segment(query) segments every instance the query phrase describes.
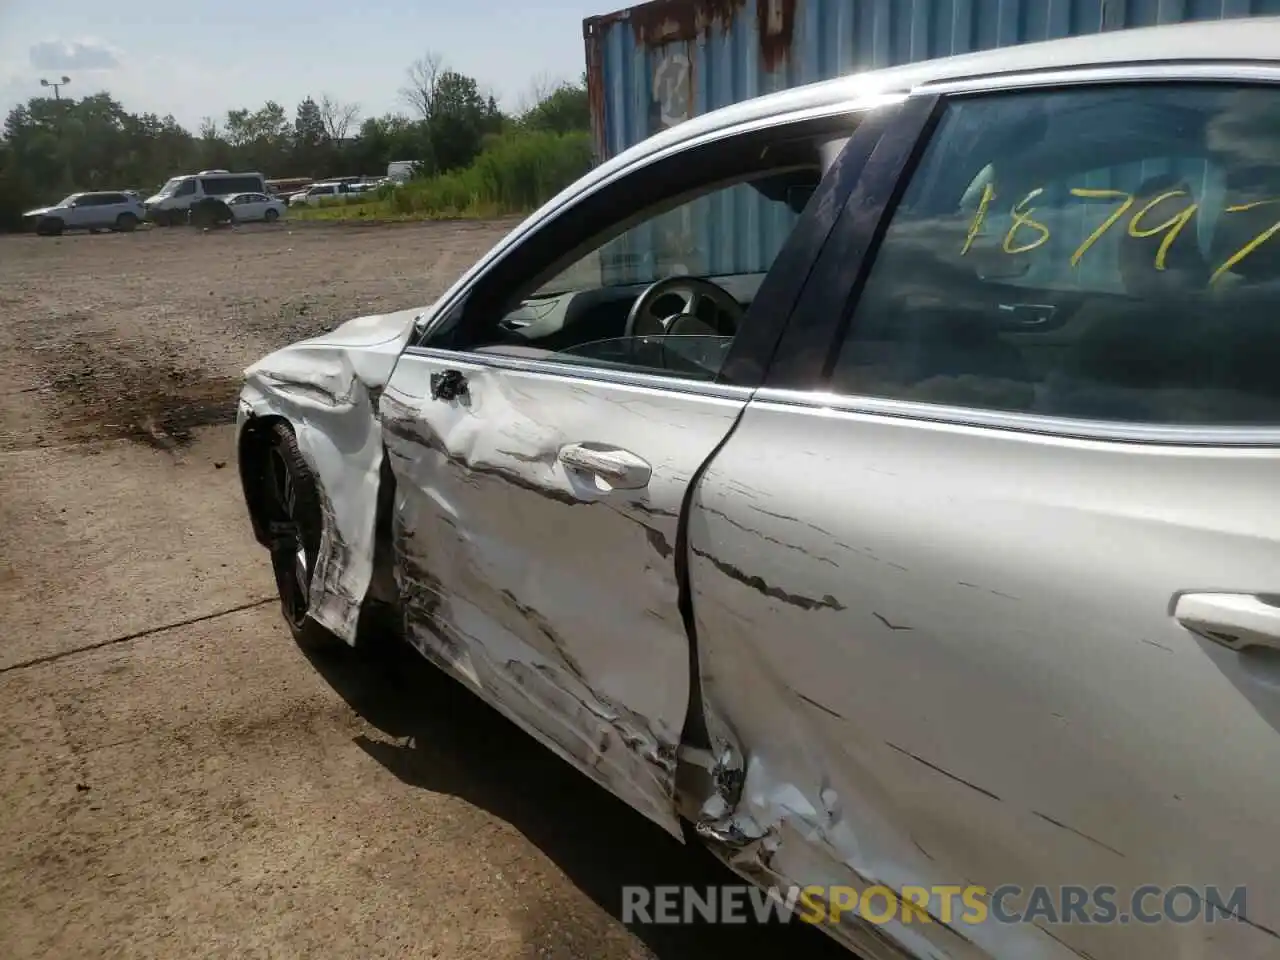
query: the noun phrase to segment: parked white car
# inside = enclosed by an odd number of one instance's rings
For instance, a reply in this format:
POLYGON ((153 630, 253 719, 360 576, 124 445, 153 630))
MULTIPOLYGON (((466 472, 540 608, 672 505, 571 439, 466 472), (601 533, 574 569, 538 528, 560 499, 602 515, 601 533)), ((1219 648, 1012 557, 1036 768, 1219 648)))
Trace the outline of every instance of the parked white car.
MULTIPOLYGON (((867 72, 769 95, 684 121, 601 164, 520 225, 427 308, 362 318, 268 355, 246 371, 236 435, 244 492, 257 539, 269 550, 288 627, 301 643, 360 643, 367 612, 384 605, 414 648, 587 776, 674 836, 705 844, 746 880, 806 896, 799 911, 867 960, 1149 960, 1280 957, 1280 39, 1280 18, 1103 33, 867 72)), ((687 918, 729 898, 683 901, 676 889, 649 917, 687 918)))
POLYGON ((69 195, 57 204, 24 212, 24 219, 40 235, 59 235, 65 230, 74 229, 132 231, 145 217, 145 209, 135 196, 123 191, 109 192, 82 192, 69 195))
POLYGON ((348 195, 352 192, 350 185, 344 182, 326 182, 313 185, 306 190, 293 194, 289 199, 289 206, 303 205, 312 206, 318 206, 322 200, 348 195))
POLYGON ((229 206, 236 222, 251 222, 258 221, 273 222, 284 216, 288 206, 281 200, 263 193, 250 192, 230 195, 222 198, 229 206))

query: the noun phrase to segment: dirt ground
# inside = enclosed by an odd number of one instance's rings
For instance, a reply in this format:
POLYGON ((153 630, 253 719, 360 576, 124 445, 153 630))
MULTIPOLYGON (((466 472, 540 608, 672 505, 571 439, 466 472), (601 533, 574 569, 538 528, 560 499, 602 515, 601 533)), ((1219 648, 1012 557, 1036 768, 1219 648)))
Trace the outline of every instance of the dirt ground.
POLYGON ((0 958, 338 957, 582 957, 845 956, 813 930, 790 927, 627 927, 620 921, 622 885, 733 882, 704 852, 683 847, 614 800, 406 650, 390 648, 371 658, 306 658, 292 643, 279 617, 265 555, 251 540, 231 448, 234 401, 242 368, 276 346, 323 331, 354 315, 425 305, 510 225, 462 223, 371 227, 312 225, 203 233, 182 229, 56 239, 0 236, 0 958))

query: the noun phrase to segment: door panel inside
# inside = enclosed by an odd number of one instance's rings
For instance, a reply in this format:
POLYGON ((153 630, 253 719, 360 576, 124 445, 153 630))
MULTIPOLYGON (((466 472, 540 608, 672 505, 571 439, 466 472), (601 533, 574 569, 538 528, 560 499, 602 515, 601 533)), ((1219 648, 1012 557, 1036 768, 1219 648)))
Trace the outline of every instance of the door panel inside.
POLYGON ((644 388, 467 363, 442 355, 409 352, 402 356, 381 402, 384 435, 397 486, 394 533, 400 590, 412 643, 580 769, 678 836, 672 797, 676 754, 689 700, 690 652, 678 601, 675 554, 678 519, 690 478, 730 430, 745 401, 740 398, 644 388), (440 389, 447 369, 452 387, 440 389))

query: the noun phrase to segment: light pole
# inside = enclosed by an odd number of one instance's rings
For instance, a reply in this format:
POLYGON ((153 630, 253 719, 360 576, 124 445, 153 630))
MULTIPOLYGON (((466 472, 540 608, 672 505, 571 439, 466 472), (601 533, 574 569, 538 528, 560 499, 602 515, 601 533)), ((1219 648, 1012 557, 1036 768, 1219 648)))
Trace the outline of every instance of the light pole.
POLYGON ((71 83, 70 78, 66 76, 62 76, 59 82, 52 82, 46 79, 41 78, 40 83, 42 87, 53 87, 55 94, 55 99, 60 101, 60 95, 59 91, 61 87, 71 83))
MULTIPOLYGON (((70 83, 70 78, 64 75, 55 83, 41 77, 40 82, 42 87, 53 87, 55 95, 55 100, 60 102, 60 88, 70 83)), ((63 118, 60 107, 57 111, 58 117, 55 134, 57 138, 60 151, 62 146, 63 118)), ((71 184, 72 178, 69 159, 64 158, 65 181, 71 184)))

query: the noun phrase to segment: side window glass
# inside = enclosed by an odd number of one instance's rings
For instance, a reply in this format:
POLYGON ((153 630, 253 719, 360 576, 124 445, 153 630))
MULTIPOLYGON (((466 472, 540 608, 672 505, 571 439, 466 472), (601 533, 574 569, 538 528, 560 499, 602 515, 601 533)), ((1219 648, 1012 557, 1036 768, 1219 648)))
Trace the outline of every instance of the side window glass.
POLYGON ((646 216, 643 209, 660 203, 660 195, 618 191, 634 207, 618 206, 617 215, 630 223, 625 230, 610 229, 581 256, 532 289, 513 291, 517 299, 459 338, 451 327, 422 343, 604 368, 703 380, 715 379, 757 290, 796 223, 824 172, 819 144, 804 143, 803 154, 812 165, 765 172, 731 185, 722 184, 646 216))
POLYGON ((196 186, 196 182, 193 180, 189 180, 182 183, 180 187, 175 192, 174 196, 186 196, 194 194, 196 186))
POLYGON ((831 388, 847 394, 1060 417, 1164 424, 1235 425, 1280 423, 1280 121, 1280 91, 1259 87, 1134 85, 1099 89, 1007 94, 958 101, 950 106, 888 227, 836 360, 831 388))

